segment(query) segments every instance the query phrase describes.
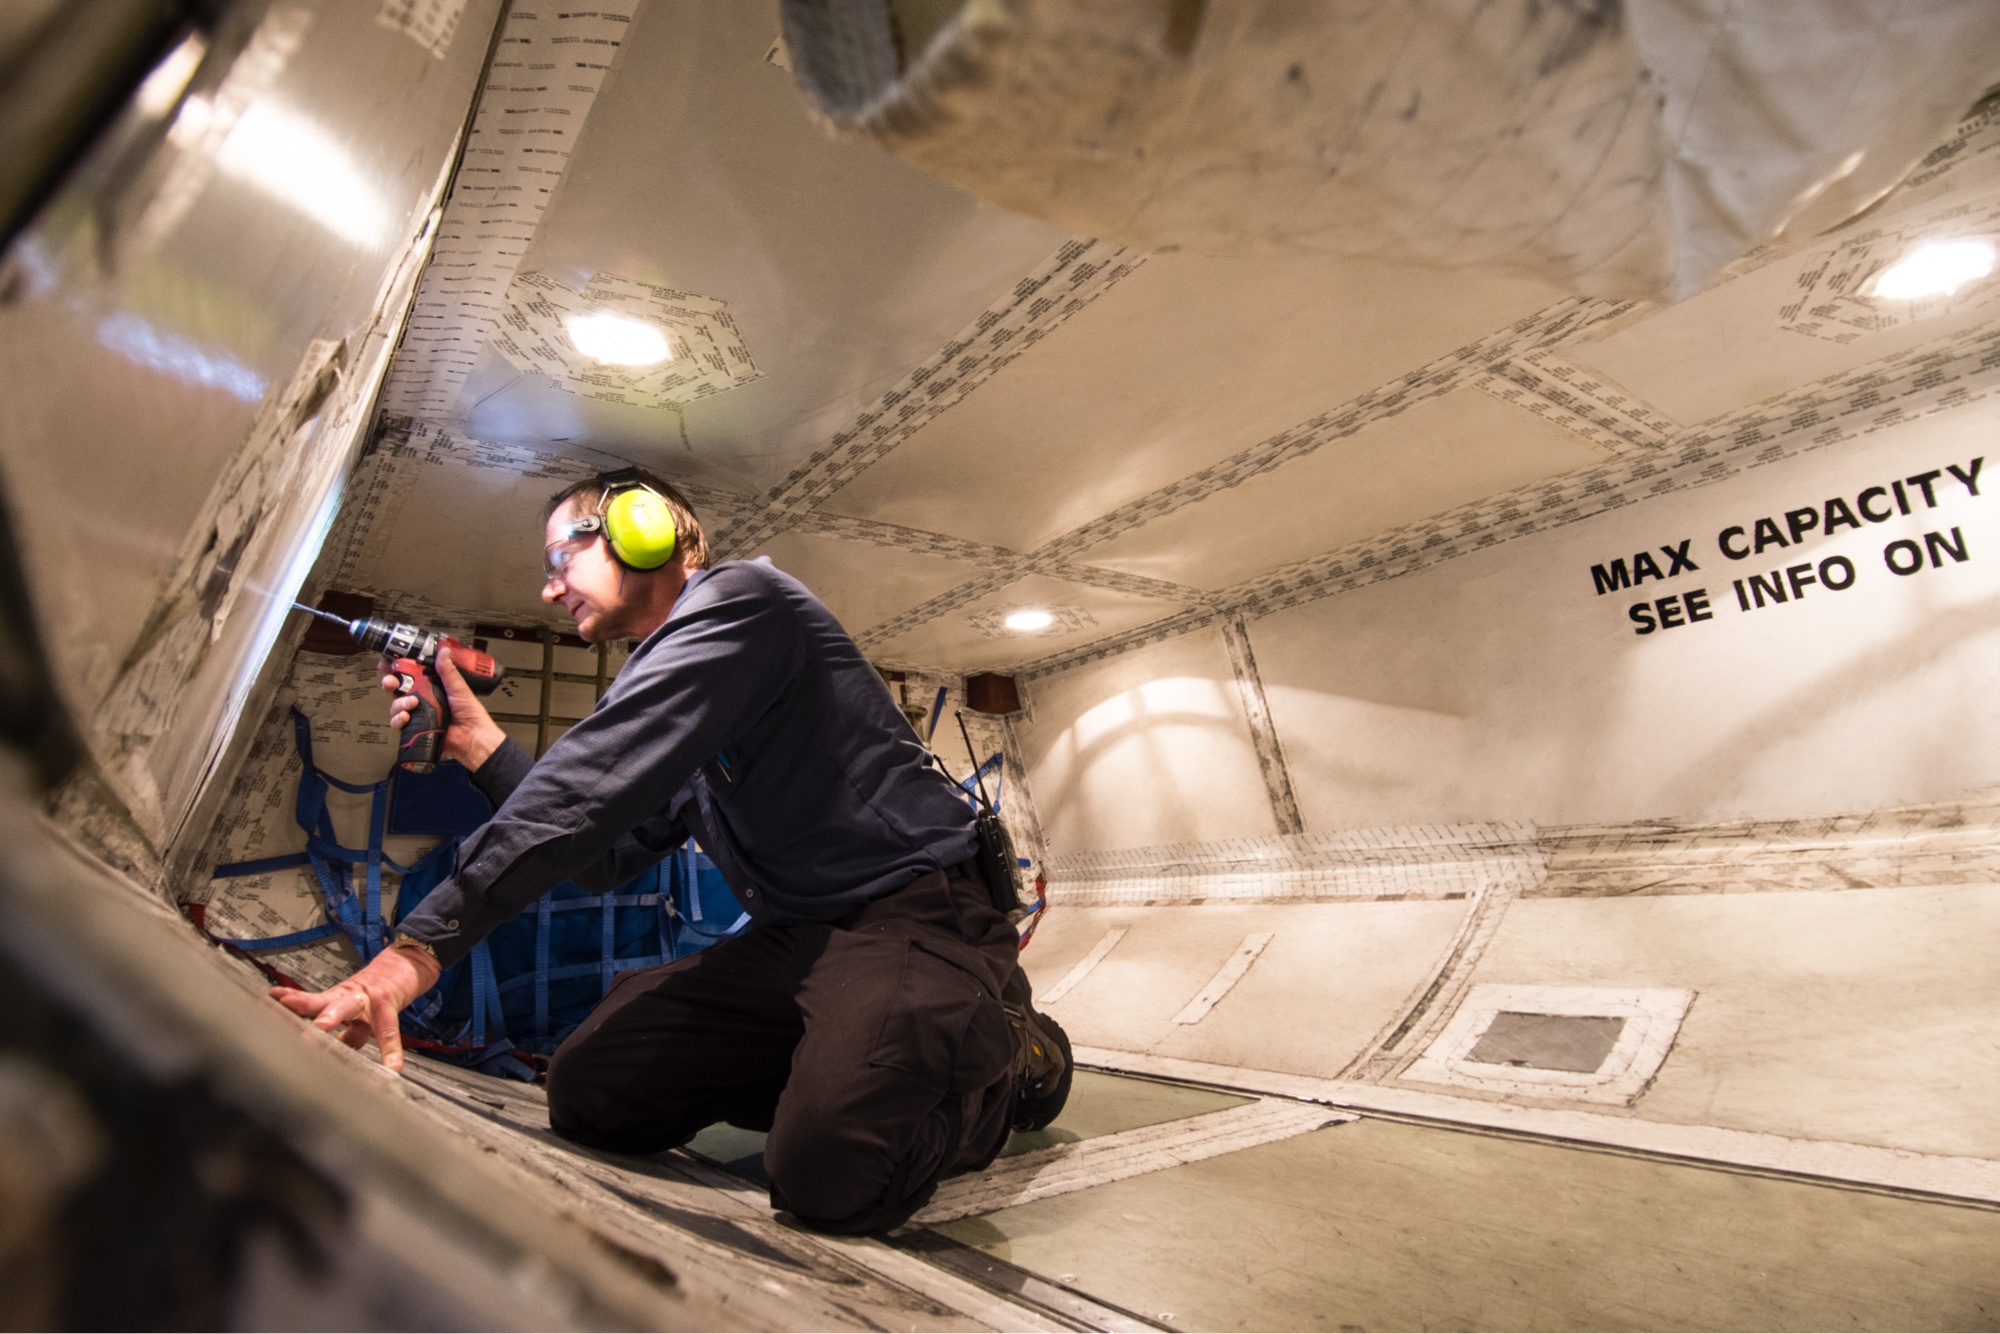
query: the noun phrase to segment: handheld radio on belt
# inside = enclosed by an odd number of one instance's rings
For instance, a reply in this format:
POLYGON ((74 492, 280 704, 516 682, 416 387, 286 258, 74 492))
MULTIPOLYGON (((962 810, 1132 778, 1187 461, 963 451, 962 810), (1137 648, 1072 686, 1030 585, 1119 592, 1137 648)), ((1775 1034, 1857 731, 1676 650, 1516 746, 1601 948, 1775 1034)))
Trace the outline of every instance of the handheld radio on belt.
POLYGON ((402 691, 416 696, 419 702, 402 731, 397 760, 403 769, 418 773, 432 772, 440 759, 444 734, 451 721, 449 701, 436 668, 438 650, 451 649, 453 663, 476 695, 489 695, 501 682, 505 670, 490 657, 446 635, 409 624, 392 623, 373 617, 348 620, 295 602, 293 606, 343 627, 361 647, 379 652, 399 677, 402 691))
POLYGON ((954 711, 973 767, 978 797, 975 831, 977 840, 976 859, 995 907, 1003 914, 1016 914, 1024 905, 1021 897, 1016 852, 1010 835, 999 816, 997 807, 984 790, 982 770, 961 712, 954 711))

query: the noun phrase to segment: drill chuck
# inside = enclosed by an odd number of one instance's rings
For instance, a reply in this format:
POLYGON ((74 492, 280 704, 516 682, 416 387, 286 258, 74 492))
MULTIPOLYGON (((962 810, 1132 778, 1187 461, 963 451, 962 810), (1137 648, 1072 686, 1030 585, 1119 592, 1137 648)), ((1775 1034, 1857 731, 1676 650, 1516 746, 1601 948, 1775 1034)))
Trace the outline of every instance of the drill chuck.
POLYGON ((393 623, 373 616, 347 620, 297 602, 294 607, 344 628, 358 646, 375 651, 387 661, 409 660, 434 673, 439 649, 451 648, 455 665, 476 694, 487 695, 499 685, 505 670, 490 657, 447 635, 405 623, 393 623))
POLYGON ((428 666, 435 666, 437 650, 451 641, 445 636, 409 624, 388 622, 375 616, 352 620, 348 625, 350 636, 363 648, 375 650, 387 659, 411 659, 428 666))

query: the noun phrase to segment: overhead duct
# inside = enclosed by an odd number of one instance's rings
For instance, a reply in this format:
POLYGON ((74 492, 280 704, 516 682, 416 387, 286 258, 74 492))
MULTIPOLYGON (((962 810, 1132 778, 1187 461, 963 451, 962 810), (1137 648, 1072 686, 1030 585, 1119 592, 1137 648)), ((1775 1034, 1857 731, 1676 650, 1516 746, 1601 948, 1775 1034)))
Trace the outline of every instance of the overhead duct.
POLYGON ((1982 0, 1745 6, 1714 0, 1433 0, 1404 4, 1301 4, 1277 0, 783 0, 784 38, 795 77, 810 104, 837 133, 868 138, 941 178, 1001 205, 1127 245, 1217 253, 1304 252, 1528 271, 1582 294, 1676 300, 1702 289, 1724 265, 1789 228, 1810 235, 1852 216, 1888 191, 2000 74, 2000 25, 1982 0))

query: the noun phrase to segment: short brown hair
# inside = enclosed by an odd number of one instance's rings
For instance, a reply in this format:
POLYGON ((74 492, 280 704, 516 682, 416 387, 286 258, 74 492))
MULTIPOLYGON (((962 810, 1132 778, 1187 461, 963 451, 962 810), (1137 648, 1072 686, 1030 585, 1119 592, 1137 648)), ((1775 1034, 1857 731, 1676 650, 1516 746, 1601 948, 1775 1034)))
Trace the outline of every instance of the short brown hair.
POLYGON ((666 501, 673 516, 677 533, 676 556, 685 570, 704 569, 709 564, 709 550, 702 524, 683 495, 669 482, 643 469, 630 469, 614 474, 603 474, 571 484, 548 501, 543 512, 544 523, 567 502, 576 501, 576 510, 596 514, 601 508, 608 489, 622 489, 630 484, 654 491, 666 501), (615 478, 611 488, 605 485, 606 477, 615 478))

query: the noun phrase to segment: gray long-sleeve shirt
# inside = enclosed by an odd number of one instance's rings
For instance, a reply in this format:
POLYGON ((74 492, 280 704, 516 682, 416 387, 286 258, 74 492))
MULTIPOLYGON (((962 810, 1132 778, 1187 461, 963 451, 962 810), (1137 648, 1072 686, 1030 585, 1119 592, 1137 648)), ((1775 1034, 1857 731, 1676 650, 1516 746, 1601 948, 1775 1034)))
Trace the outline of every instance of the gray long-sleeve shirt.
POLYGON ((463 842, 456 871, 407 915, 398 928, 433 947, 446 967, 462 958, 479 939, 566 879, 598 893, 627 882, 695 834, 754 920, 833 920, 921 875, 971 859, 975 849, 972 811, 949 780, 933 768, 875 670, 828 610, 798 581, 760 560, 727 563, 692 576, 664 625, 639 645, 593 712, 554 743, 537 763, 509 741, 474 776, 498 807, 492 819, 463 842))

